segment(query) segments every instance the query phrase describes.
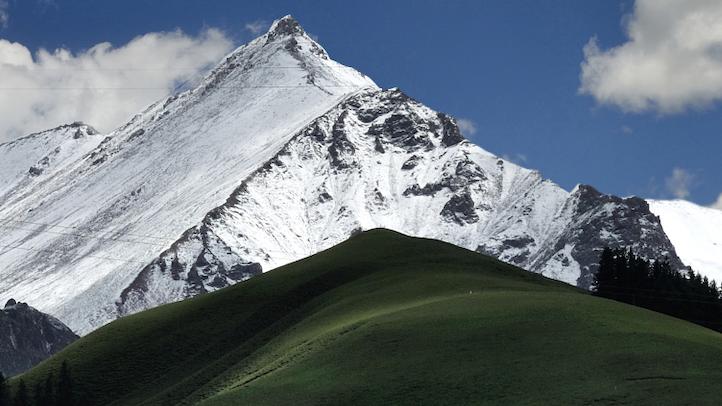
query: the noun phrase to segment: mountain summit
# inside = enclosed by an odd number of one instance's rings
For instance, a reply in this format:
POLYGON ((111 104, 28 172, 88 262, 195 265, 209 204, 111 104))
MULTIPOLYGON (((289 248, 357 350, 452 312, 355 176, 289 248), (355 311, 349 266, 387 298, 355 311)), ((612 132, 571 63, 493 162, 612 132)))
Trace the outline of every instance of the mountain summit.
MULTIPOLYGON (((7 220, 7 232, 0 236, 0 245, 9 247, 0 256, 0 297, 20 296, 67 322, 75 330, 85 333, 120 316, 224 287, 337 244, 362 230, 380 227, 450 242, 572 284, 589 287, 601 246, 632 246, 638 254, 651 258, 667 255, 676 267, 683 267, 661 225, 643 199, 607 196, 586 185, 567 192, 535 171, 510 163, 464 139, 454 119, 427 107, 397 89, 382 90, 363 74, 333 61, 291 16, 275 21, 267 33, 230 53, 196 88, 159 101, 116 130, 103 136, 89 151, 46 177, 32 179, 27 171, 37 163, 0 147, 0 162, 10 162, 23 179, 0 198, 0 218, 7 220)), ((37 143, 46 143, 48 138, 36 137, 37 143)))
POLYGON ((276 22, 268 33, 232 52, 193 89, 157 102, 111 133, 92 137, 98 142, 85 144, 88 148, 77 148, 78 154, 60 170, 34 177, 31 171, 49 152, 66 150, 53 131, 28 138, 24 149, 11 145, 0 146, 2 165, 19 177, 0 197, 0 218, 7 223, 0 244, 6 247, 0 259, 3 284, 0 288, 0 297, 20 296, 67 321, 75 330, 84 331, 117 317, 102 307, 114 301, 142 268, 208 212, 224 202, 240 182, 277 153, 297 131, 360 89, 378 89, 369 78, 328 58, 326 51, 299 29, 288 30, 295 25, 287 18, 276 22), (39 154, 26 154, 27 149, 39 150, 39 154), (277 35, 292 31, 294 35, 277 35))
POLYGON ((271 40, 276 37, 280 36, 293 35, 305 35, 305 32, 297 20, 290 15, 287 15, 273 22, 267 34, 268 39, 271 40))

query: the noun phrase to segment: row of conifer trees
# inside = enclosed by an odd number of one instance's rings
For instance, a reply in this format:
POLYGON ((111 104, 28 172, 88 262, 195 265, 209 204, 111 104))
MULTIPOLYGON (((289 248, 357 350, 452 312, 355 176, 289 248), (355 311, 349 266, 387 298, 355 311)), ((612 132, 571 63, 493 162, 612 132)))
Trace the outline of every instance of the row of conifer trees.
POLYGON ((605 248, 601 254, 598 271, 594 279, 592 290, 596 295, 639 306, 687 320, 722 332, 722 294, 715 281, 702 276, 691 269, 685 273, 674 270, 666 259, 650 261, 636 255, 630 250, 605 248))
POLYGON ((25 382, 22 378, 15 384, 11 388, 4 376, 0 372, 0 406, 76 406, 80 403, 75 399, 73 391, 73 383, 68 362, 64 361, 61 366, 57 379, 51 373, 46 378, 44 382, 40 382, 31 390, 27 387, 25 382))

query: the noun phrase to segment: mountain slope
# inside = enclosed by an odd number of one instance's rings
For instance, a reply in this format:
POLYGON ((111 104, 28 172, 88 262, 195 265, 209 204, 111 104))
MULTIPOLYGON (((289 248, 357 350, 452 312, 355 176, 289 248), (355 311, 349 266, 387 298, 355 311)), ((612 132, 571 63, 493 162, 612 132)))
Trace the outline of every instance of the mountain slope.
POLYGON ((85 124, 78 122, 27 136, 10 142, 0 144, 0 176, 0 206, 10 204, 19 197, 17 191, 31 189, 47 179, 51 179, 54 174, 69 169, 68 166, 74 164, 99 144, 102 138, 95 129, 85 124))
POLYGON ((343 241, 358 230, 384 227, 412 235, 439 239, 488 254, 521 267, 570 283, 588 287, 602 246, 632 246, 638 254, 654 258, 669 254, 676 267, 683 267, 656 218, 642 199, 606 196, 587 186, 580 186, 570 193, 532 171, 495 156, 462 138, 454 119, 432 110, 395 89, 362 91, 353 95, 297 133, 274 157, 244 180, 227 201, 209 213, 141 272, 120 296, 118 310, 123 315, 221 288, 252 275, 309 255, 343 241))
POLYGON ((79 331, 86 331, 115 318, 105 308, 152 258, 214 207, 222 203, 242 179, 275 154, 296 131, 358 89, 376 86, 371 80, 356 71, 332 61, 321 47, 308 37, 295 20, 284 18, 274 23, 268 33, 233 52, 194 89, 154 104, 120 128, 104 137, 101 143, 65 171, 55 173, 41 185, 18 185, 0 207, 0 218, 24 225, 0 235, 0 244, 7 247, 2 256, 0 297, 22 297, 44 310, 53 313, 79 331))
POLYGON ((385 230, 367 231, 329 250, 220 291, 120 319, 88 335, 23 376, 31 388, 64 360, 69 361, 79 396, 95 404, 132 405, 173 404, 233 405, 238 404, 471 404, 682 404, 715 405, 722 394, 720 364, 722 360, 722 340, 716 332, 656 313, 591 296, 576 288, 521 270, 488 257, 443 242, 408 237, 385 230))
POLYGON ((0 312, 0 371, 6 376, 16 375, 25 371, 59 351, 78 338, 69 328, 53 317, 42 313, 24 303, 19 303, 11 299, 0 312))
POLYGON ((718 282, 722 282, 722 211, 700 206, 690 202, 679 200, 673 201, 649 200, 650 209, 660 218, 665 231, 674 245, 679 256, 684 262, 698 272, 718 282))

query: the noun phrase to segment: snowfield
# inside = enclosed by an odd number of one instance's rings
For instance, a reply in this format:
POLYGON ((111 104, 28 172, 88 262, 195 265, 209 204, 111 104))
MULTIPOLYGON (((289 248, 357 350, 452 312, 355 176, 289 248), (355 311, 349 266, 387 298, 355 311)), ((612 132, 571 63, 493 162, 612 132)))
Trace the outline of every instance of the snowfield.
POLYGON ((697 272, 701 273, 718 282, 722 282, 722 211, 697 205, 687 201, 677 200, 671 201, 649 200, 650 207, 653 213, 659 216, 663 227, 676 249, 677 253, 684 263, 690 266, 697 272))

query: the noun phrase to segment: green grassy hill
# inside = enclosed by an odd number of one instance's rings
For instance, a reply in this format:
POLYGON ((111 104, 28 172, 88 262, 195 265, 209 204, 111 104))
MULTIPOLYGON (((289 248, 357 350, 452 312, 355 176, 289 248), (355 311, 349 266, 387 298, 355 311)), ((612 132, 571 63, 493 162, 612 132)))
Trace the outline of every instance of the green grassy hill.
POLYGON ((329 250, 224 290, 121 319, 83 338, 23 376, 30 389, 50 371, 57 371, 62 360, 69 361, 79 396, 88 403, 107 405, 200 405, 433 404, 582 404, 719 405, 722 401, 722 336, 714 331, 653 312, 591 296, 579 290, 446 243, 409 237, 383 229, 364 233, 329 250))

